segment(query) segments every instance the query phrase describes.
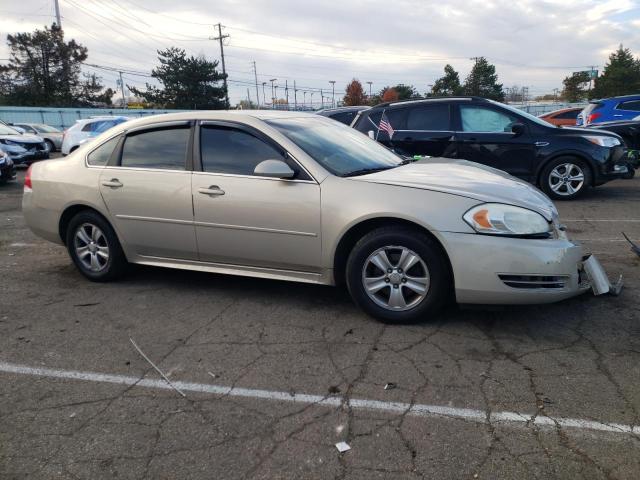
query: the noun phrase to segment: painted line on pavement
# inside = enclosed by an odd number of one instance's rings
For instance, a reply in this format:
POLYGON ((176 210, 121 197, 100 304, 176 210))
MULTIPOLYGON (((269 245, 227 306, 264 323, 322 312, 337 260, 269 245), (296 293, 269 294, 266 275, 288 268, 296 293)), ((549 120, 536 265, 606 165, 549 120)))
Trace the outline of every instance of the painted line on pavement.
MULTIPOLYGON (((0 362, 0 372, 22 375, 61 379, 114 384, 166 390, 174 390, 165 380, 144 379, 125 375, 34 367, 4 362, 0 362)), ((329 397, 317 395, 224 386, 176 381, 171 382, 183 392, 190 392, 305 404, 312 404, 328 407, 341 407, 344 398, 336 396, 329 397)), ((390 413, 407 414, 420 417, 445 417, 473 421, 483 423, 487 422, 487 413, 481 410, 422 404, 414 404, 363 399, 349 399, 349 405, 354 409, 382 411, 390 413)), ((536 416, 514 412, 504 411, 491 413, 490 422, 519 424, 525 426, 561 427, 621 434, 640 434, 640 426, 601 422, 583 419, 542 416, 536 416)))
POLYGON ((561 219, 561 223, 568 222, 600 222, 621 223, 640 223, 640 219, 561 219))

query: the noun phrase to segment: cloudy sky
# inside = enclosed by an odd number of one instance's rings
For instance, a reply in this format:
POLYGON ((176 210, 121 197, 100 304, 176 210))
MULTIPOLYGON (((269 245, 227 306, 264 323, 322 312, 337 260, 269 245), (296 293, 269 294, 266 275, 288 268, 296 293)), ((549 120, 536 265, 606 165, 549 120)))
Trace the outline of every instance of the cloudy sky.
MULTIPOLYGON (((184 48, 188 53, 219 60, 219 44, 209 39, 217 33, 212 26, 220 22, 224 27, 226 64, 230 80, 231 103, 247 97, 247 87, 253 102, 256 96, 252 65, 256 61, 260 99, 262 103, 262 82, 267 82, 266 97, 271 98, 269 79, 277 78, 278 96, 283 97, 285 82, 292 88, 294 80, 300 91, 298 101, 313 99, 320 106, 321 96, 330 97, 331 80, 336 80, 336 97, 343 94, 345 85, 354 77, 365 83, 370 81, 374 92, 389 84, 404 83, 413 85, 421 92, 427 91, 449 62, 465 77, 472 64, 471 57, 484 56, 496 65, 500 80, 507 86, 527 86, 532 95, 547 93, 561 86, 562 79, 571 72, 605 64, 608 54, 622 43, 640 56, 640 0, 410 0, 382 1, 344 0, 340 2, 288 0, 259 1, 255 0, 60 0, 62 23, 68 38, 74 38, 89 48, 89 63, 102 66, 123 68, 141 75, 125 74, 125 84, 141 86, 156 63, 156 50, 172 46, 184 48)), ((0 8, 0 34, 34 30, 54 20, 53 0, 22 0, 18 2, 4 2, 0 8)), ((117 73, 87 67, 87 71, 99 73, 106 85, 114 87, 117 73)), ((5 62, 9 51, 4 40, 0 48, 0 59, 5 62)))

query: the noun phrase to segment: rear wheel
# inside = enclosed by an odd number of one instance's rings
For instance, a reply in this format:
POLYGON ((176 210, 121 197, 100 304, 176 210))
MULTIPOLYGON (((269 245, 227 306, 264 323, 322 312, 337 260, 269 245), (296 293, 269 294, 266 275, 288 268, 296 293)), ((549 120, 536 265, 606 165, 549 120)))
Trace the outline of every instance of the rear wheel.
POLYGON ((355 245, 348 259, 346 273, 348 289, 353 299, 365 312, 378 319, 390 323, 410 323, 426 320, 436 314, 449 297, 451 290, 450 276, 443 252, 433 239, 420 231, 404 228, 384 227, 375 230, 366 235, 355 245))
POLYGON ((55 152, 55 147, 54 143, 50 140, 45 140, 48 152, 55 152))
POLYGON ((66 242, 69 253, 75 265, 84 276, 93 281, 100 282, 113 280, 125 273, 127 265, 126 259, 114 230, 102 216, 92 211, 82 211, 75 215, 69 223, 66 234, 66 242))
POLYGON ((573 157, 560 157, 550 162, 544 169, 541 176, 541 188, 550 198, 561 200, 570 200, 578 197, 592 184, 591 171, 589 167, 583 160, 573 157))

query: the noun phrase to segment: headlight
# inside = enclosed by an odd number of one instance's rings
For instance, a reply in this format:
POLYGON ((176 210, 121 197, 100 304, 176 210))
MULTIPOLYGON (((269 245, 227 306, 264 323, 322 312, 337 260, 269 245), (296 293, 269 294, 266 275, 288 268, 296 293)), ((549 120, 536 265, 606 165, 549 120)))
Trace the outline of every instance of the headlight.
POLYGON ((11 140, 5 139, 1 140, 0 141, 1 142, 7 145, 18 145, 20 144, 11 140))
POLYGON ((618 139, 614 137, 604 136, 592 136, 588 135, 582 137, 594 144, 604 147, 614 147, 622 144, 618 139))
POLYGON ((468 224, 478 233, 496 235, 516 236, 545 235, 550 233, 551 229, 550 223, 541 215, 533 211, 523 208, 510 205, 494 203, 487 203, 471 208, 463 217, 464 221, 468 224))

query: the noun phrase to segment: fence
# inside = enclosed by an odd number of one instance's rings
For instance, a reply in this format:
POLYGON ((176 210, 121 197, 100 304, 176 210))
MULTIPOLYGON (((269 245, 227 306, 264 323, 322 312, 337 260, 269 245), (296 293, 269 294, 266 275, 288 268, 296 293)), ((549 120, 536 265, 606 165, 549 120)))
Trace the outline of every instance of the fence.
POLYGON ((181 110, 122 109, 74 108, 54 108, 32 107, 0 107, 0 119, 8 123, 42 123, 62 129, 69 127, 74 124, 76 120, 98 116, 113 115, 120 115, 134 117, 134 118, 158 114, 177 112, 181 110))
POLYGON ((583 108, 588 104, 584 102, 580 103, 562 103, 532 103, 522 104, 510 103, 509 105, 513 107, 527 112, 535 116, 537 116, 553 111, 560 109, 569 108, 583 108))

